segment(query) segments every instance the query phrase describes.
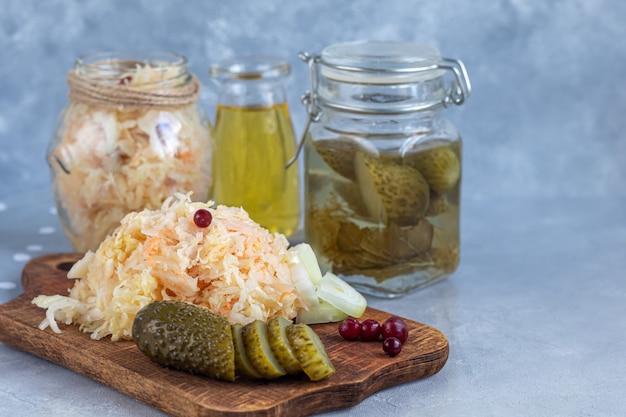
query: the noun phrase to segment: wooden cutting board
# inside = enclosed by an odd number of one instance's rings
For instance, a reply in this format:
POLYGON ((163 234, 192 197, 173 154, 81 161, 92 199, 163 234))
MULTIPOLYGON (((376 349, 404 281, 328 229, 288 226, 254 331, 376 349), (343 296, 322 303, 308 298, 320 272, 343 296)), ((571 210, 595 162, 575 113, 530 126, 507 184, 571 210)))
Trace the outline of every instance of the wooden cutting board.
MULTIPOLYGON (((0 306, 0 341, 75 371, 174 416, 250 416, 304 416, 354 405, 376 392, 389 387, 430 376, 442 369, 448 357, 449 347, 446 337, 436 329, 414 321, 405 319, 409 327, 409 337, 400 354, 392 358, 383 353, 381 342, 344 341, 337 333, 337 324, 324 324, 312 326, 320 336, 336 368, 336 373, 322 382, 310 382, 306 376, 286 377, 269 382, 240 379, 234 383, 218 381, 164 368, 151 361, 138 350, 132 341, 112 342, 108 338, 97 341, 80 332, 77 326, 60 326, 64 333, 55 334, 49 328, 43 331, 37 327, 44 317, 44 311, 30 302, 37 295, 65 294, 74 282, 66 278, 67 271, 80 256, 76 254, 56 254, 35 258, 25 265, 22 278, 24 294, 0 306)), ((365 317, 384 321, 391 314, 368 307, 365 317)))

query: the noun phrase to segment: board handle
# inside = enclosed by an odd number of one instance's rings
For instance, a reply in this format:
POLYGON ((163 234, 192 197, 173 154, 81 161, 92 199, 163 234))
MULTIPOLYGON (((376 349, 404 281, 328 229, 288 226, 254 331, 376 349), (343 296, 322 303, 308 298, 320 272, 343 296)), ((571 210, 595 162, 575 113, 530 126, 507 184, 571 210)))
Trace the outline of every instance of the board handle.
POLYGON ((22 274, 21 280, 25 295, 33 296, 34 297, 41 294, 50 295, 50 290, 57 290, 57 294, 67 294, 67 283, 58 277, 67 277, 67 273, 71 268, 83 255, 76 253, 64 253, 62 254, 49 254, 34 258, 25 264, 22 274))

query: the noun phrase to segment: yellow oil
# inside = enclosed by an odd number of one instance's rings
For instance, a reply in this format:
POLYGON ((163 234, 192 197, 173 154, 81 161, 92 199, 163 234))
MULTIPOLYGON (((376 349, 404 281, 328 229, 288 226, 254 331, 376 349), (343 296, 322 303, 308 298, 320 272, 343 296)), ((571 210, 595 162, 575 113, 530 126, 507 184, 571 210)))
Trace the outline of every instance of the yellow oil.
POLYGON ((298 167, 295 163, 285 170, 285 165, 295 152, 295 138, 287 104, 283 103, 269 107, 243 107, 217 106, 214 131, 215 149, 213 166, 214 172, 214 200, 219 204, 242 207, 247 211, 252 219, 271 231, 282 233, 289 237, 298 230, 300 214, 298 176, 298 167))

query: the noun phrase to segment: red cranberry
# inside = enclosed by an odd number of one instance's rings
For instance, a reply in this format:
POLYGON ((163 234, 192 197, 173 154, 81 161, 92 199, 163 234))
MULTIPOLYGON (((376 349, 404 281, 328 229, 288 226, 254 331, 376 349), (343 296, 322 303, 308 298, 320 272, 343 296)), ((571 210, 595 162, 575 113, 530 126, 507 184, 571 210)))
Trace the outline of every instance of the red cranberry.
POLYGON ((381 327, 381 332, 384 340, 391 337, 396 337, 400 342, 404 344, 408 337, 408 327, 405 321, 398 317, 392 316, 383 323, 381 327))
POLYGON ((209 210, 204 209, 200 209, 195 212, 194 217, 194 222, 198 228, 204 228, 209 227, 212 222, 212 215, 209 210))
POLYGON ((379 337, 381 332, 381 328, 380 323, 373 319, 368 319, 361 322, 361 327, 360 336, 363 341, 376 341, 379 337))
POLYGON ((339 334, 346 340, 354 340, 358 338, 360 334, 361 326, 360 322, 356 318, 348 317, 341 322, 338 327, 339 334))
POLYGON ((402 342, 398 338, 394 337, 388 337, 383 342, 383 351, 391 357, 393 357, 400 353, 402 349, 402 342))

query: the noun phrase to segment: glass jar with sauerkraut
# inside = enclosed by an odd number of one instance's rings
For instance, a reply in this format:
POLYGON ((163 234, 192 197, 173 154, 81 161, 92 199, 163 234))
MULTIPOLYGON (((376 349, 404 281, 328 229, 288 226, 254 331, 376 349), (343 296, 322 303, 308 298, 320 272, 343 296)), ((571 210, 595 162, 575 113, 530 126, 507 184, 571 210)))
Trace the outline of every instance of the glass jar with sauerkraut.
POLYGON ((208 119, 198 104, 200 85, 197 79, 189 72, 187 58, 173 53, 149 53, 130 55, 115 53, 97 53, 78 58, 73 69, 68 73, 69 104, 63 113, 47 154, 56 206, 66 235, 76 251, 95 250, 103 239, 118 225, 120 220, 129 212, 158 208, 165 200, 176 192, 191 192, 194 201, 205 201, 210 197, 212 144, 208 119))
POLYGON ((461 170, 461 137, 453 125, 443 117, 443 110, 450 105, 461 105, 470 93, 469 79, 461 61, 442 58, 438 50, 429 46, 402 42, 353 42, 328 46, 316 57, 302 52, 301 57, 310 65, 311 89, 303 98, 309 114, 304 143, 306 172, 305 185, 307 200, 305 215, 305 236, 318 256, 323 270, 334 272, 363 292, 392 299, 449 276, 457 267, 459 260, 459 217, 461 170))

